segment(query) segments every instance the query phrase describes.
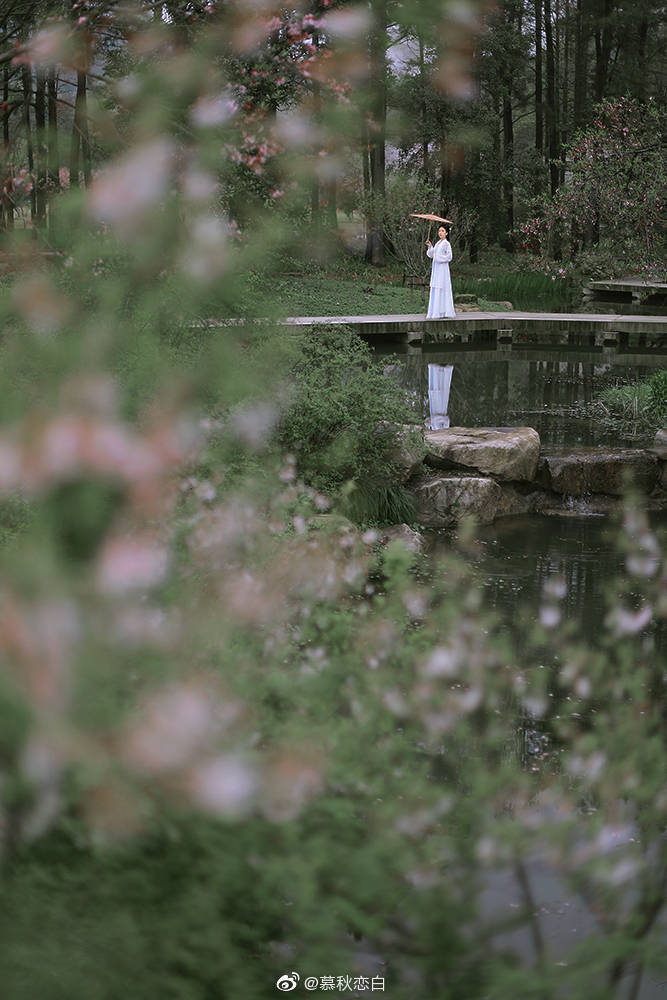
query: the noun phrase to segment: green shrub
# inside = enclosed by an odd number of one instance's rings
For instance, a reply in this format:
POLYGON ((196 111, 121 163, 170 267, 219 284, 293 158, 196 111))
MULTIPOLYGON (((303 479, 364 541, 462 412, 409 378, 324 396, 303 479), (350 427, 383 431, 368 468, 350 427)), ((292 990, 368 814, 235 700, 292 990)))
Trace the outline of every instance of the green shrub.
MULTIPOLYGON (((297 968, 304 974, 359 975, 354 944, 376 940, 389 913, 400 927, 410 913, 420 928, 423 956, 415 959, 433 997, 442 967, 456 990, 446 996, 478 998, 487 973, 484 961, 464 942, 462 927, 470 904, 457 902, 447 888, 416 893, 406 901, 404 883, 398 874, 404 861, 398 837, 384 833, 376 820, 342 796, 330 795, 305 812, 298 823, 277 824, 256 820, 231 826, 188 813, 171 817, 170 828, 156 830, 127 845, 103 852, 77 847, 68 834, 58 831, 37 847, 18 856, 3 889, 0 954, 4 997, 14 1000, 84 1000, 108 1000, 127 995, 136 1000, 154 1000, 156 995, 192 1000, 233 998, 261 1000, 275 995, 278 976, 297 968)), ((385 971, 389 995, 407 998, 393 965, 385 971)))
POLYGON ((309 484, 329 494, 339 496, 344 510, 358 522, 409 520, 415 515, 409 497, 397 478, 395 453, 397 424, 417 423, 404 392, 382 368, 389 362, 375 359, 368 345, 348 328, 318 326, 300 334, 294 343, 294 360, 290 370, 291 395, 280 422, 279 435, 280 445, 296 455, 299 473, 309 484), (353 489, 342 490, 349 482, 353 489))

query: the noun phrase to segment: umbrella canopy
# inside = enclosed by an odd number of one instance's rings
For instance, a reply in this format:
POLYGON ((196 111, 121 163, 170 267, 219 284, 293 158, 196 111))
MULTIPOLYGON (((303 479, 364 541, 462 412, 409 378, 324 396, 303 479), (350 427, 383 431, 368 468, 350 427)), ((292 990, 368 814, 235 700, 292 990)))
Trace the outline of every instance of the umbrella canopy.
POLYGON ((411 216, 428 220, 438 222, 444 223, 450 225, 454 224, 450 220, 443 218, 431 213, 410 213, 411 216))

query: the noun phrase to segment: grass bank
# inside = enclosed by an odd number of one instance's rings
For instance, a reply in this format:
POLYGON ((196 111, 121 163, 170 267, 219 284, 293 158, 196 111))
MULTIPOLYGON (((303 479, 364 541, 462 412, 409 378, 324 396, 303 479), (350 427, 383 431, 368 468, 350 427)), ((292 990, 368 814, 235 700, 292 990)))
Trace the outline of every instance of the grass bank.
MULTIPOLYGON (((324 316, 417 313, 426 312, 428 289, 412 288, 402 284, 403 275, 396 264, 381 269, 367 265, 360 256, 341 252, 324 264, 286 259, 283 272, 270 276, 270 290, 274 306, 284 315, 324 316)), ((451 271, 454 295, 476 295, 481 310, 496 311, 501 303, 510 302, 514 308, 529 311, 564 311, 570 307, 570 288, 563 282, 554 282, 548 275, 510 270, 515 261, 501 251, 487 254, 477 265, 454 261, 451 271)), ((266 295, 269 280, 262 272, 248 272, 244 280, 246 301, 254 301, 266 295)), ((428 270, 425 265, 424 277, 428 281, 428 270)))

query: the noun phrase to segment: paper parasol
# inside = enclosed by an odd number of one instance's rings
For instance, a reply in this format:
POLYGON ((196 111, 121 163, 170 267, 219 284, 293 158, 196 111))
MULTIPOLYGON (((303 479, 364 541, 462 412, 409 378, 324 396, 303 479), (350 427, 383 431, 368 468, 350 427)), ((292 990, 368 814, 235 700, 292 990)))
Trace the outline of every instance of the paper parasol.
POLYGON ((450 225, 454 224, 450 220, 443 218, 431 213, 410 213, 411 216, 428 220, 433 221, 444 223, 450 225))

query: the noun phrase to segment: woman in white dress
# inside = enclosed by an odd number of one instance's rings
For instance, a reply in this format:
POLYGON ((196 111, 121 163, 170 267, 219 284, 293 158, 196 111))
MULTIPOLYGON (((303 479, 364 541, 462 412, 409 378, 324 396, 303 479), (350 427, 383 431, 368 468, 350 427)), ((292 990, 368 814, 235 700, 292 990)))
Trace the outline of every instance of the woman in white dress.
POLYGON ((452 318, 456 316, 454 305, 449 267, 449 263, 452 259, 452 251, 451 246, 447 238, 448 232, 444 226, 440 226, 438 230, 438 242, 434 245, 427 239, 427 256, 433 260, 431 273, 429 305, 426 318, 452 318))

